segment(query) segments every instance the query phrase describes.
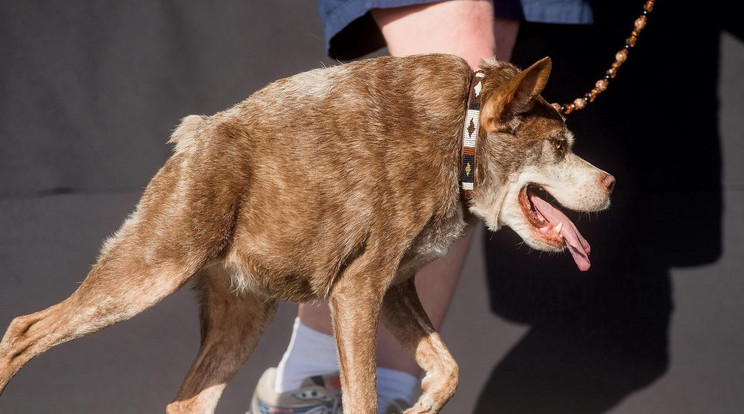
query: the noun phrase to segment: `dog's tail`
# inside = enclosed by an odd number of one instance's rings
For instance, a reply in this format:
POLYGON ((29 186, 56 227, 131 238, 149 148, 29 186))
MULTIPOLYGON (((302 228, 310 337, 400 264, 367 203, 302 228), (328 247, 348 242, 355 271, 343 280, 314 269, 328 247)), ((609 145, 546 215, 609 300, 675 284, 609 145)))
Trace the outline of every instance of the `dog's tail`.
POLYGON ((203 115, 189 115, 182 119, 181 123, 174 131, 167 143, 175 144, 175 153, 180 153, 191 145, 195 136, 197 135, 199 128, 203 125, 205 120, 207 117, 203 115))

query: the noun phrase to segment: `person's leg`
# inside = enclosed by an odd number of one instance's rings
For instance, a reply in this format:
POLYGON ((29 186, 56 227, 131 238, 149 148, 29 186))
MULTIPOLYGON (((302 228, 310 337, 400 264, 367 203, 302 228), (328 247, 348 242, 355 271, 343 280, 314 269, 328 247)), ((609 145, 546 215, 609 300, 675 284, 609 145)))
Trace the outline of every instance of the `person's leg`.
MULTIPOLYGON (((276 391, 285 391, 296 389, 305 377, 337 370, 335 355, 335 342, 332 336, 328 304, 323 303, 306 303, 300 305, 298 314, 300 324, 296 323, 291 345, 278 367, 276 391)), ((416 284, 422 303, 434 326, 439 329, 442 324, 470 245, 473 231, 471 230, 463 237, 456 241, 446 256, 436 260, 423 268, 416 274, 416 284)), ((382 324, 378 333, 377 366, 405 373, 411 377, 418 377, 420 369, 412 357, 401 346, 382 324)), ((396 399, 383 391, 387 384, 378 384, 378 391, 392 399, 396 399)), ((395 377, 396 373, 385 370, 383 377, 395 377)), ((415 385, 403 377, 396 380, 415 385)), ((416 391, 404 389, 403 395, 416 391)))
MULTIPOLYGON (((477 68, 481 58, 496 57, 503 60, 509 59, 518 28, 518 21, 495 18, 491 1, 454 1, 448 2, 373 10, 372 14, 384 35, 391 55, 400 56, 422 53, 449 53, 464 57, 473 68, 477 68)), ((328 306, 324 304, 301 304, 299 310, 299 320, 302 325, 296 324, 293 340, 278 369, 275 387, 277 391, 286 391, 298 388, 302 379, 311 375, 321 374, 317 363, 329 359, 317 357, 319 353, 335 352, 328 306), (305 342, 312 343, 304 353, 305 342)), ((416 285, 422 303, 434 326, 440 329, 449 305, 473 235, 472 229, 453 245, 448 254, 420 270, 416 277, 416 285)), ((406 396, 409 401, 414 393, 410 379, 419 376, 419 368, 413 359, 398 343, 386 329, 381 328, 378 337, 377 358, 378 366, 387 369, 382 372, 381 379, 399 383, 389 387, 378 383, 379 392, 390 399, 406 396), (399 395, 385 394, 397 390, 399 395)), ((328 364, 329 372, 334 367, 328 364)))

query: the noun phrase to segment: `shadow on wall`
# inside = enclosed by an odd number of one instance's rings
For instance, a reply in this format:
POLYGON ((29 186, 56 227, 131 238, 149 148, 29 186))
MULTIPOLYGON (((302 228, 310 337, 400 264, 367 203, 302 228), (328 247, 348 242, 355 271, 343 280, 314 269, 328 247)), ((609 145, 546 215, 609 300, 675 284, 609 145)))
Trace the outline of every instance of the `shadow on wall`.
MULTIPOLYGON (((721 253, 721 166, 717 100, 720 24, 715 7, 691 8, 677 2, 660 2, 623 69, 602 96, 585 110, 569 116, 568 123, 577 136, 576 153, 617 177, 612 208, 598 217, 577 217, 577 225, 592 245, 592 270, 581 275, 567 255, 543 257, 523 246, 513 231, 486 234, 487 271, 493 312, 509 320, 530 325, 530 330, 494 369, 479 398, 475 413, 587 414, 604 413, 627 396, 659 379, 668 368, 668 330, 672 311, 670 267, 696 266, 716 261, 721 253)), ((554 59, 553 74, 544 95, 549 101, 569 102, 589 90, 606 69, 628 35, 643 2, 595 2, 595 25, 588 27, 524 24, 518 40, 513 61, 523 67, 548 54, 554 59)))

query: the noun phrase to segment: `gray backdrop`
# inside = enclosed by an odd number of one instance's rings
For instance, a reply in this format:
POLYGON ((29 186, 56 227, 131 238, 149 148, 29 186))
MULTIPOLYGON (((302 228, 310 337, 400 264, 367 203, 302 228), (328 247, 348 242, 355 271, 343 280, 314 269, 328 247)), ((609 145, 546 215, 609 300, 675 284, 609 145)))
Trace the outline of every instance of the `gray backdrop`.
MULTIPOLYGON (((616 208, 580 226, 592 226, 600 241, 593 254, 600 255, 591 275, 567 271, 554 279, 551 267, 532 277, 526 263, 554 263, 535 253, 526 258, 506 230, 474 246, 442 334, 461 365, 462 385, 444 412, 563 413, 740 413, 744 408, 744 317, 742 269, 744 262, 744 168, 740 158, 744 153, 744 48, 740 28, 716 23, 732 13, 696 16, 713 8, 692 11, 676 20, 692 25, 652 23, 616 84, 592 108, 570 120, 580 140, 579 153, 619 176, 616 208), (655 251, 683 239, 690 260, 667 259, 647 282, 621 278, 605 287, 575 285, 589 281, 600 285, 620 259, 601 259, 631 224, 618 219, 631 205, 657 209, 645 233, 632 239, 639 249, 655 251), (649 202, 640 182, 653 182, 656 190, 706 177, 700 185, 676 188, 668 204, 649 202), (646 163, 616 154, 649 154, 649 160, 668 158, 681 169, 648 170, 646 163), (651 143, 632 139, 645 131, 666 137, 661 151, 651 143), (631 317, 612 309, 637 309, 631 317), (612 138, 633 144, 621 149, 612 138), (610 139, 592 141, 589 133, 610 139), (649 119, 639 127, 634 119, 649 119)), ((66 298, 84 278, 103 239, 114 232, 136 202, 144 186, 171 151, 164 141, 183 115, 213 112, 234 104, 272 80, 331 62, 324 58, 322 32, 313 1, 264 2, 123 1, 119 2, 47 1, 3 1, 0 12, 0 331, 16 316, 34 312, 66 298)), ((52 350, 29 363, 0 396, 0 413, 160 413, 174 394, 198 349, 197 307, 188 288, 132 320, 52 350)), ((546 97, 565 101, 584 89, 589 75, 576 68, 592 56, 591 39, 620 43, 638 6, 617 13, 621 30, 598 33, 525 26, 515 59, 527 62, 535 55, 550 54, 557 61, 553 82, 566 87, 546 91, 546 97), (558 46, 534 41, 554 32, 558 46), (571 72, 579 72, 584 84, 573 84, 571 72)), ((250 361, 226 389, 218 413, 244 413, 259 373, 278 362, 289 336, 295 305, 284 305, 250 361)), ((611 55, 603 50, 597 59, 603 66, 611 55)))

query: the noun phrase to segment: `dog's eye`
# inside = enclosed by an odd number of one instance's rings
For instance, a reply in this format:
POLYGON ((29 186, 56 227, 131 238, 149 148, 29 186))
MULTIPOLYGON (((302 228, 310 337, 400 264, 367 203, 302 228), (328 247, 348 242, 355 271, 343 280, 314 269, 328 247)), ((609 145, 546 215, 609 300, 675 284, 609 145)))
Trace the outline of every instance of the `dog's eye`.
POLYGON ((553 144, 555 147, 559 152, 563 152, 565 148, 565 141, 563 140, 553 140, 553 144))

